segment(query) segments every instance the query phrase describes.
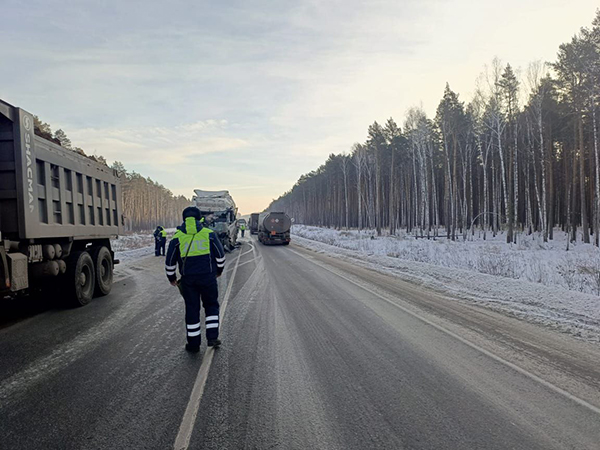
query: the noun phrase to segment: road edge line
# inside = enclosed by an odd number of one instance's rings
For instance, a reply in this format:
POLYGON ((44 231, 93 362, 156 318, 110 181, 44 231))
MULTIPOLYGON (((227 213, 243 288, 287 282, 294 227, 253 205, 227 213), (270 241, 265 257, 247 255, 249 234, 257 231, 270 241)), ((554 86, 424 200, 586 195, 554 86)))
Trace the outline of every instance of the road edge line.
POLYGON ((423 317, 407 308, 392 301, 386 298, 380 294, 366 287, 347 277, 336 272, 322 264, 292 249, 288 249, 293 253, 317 265, 331 273, 341 278, 346 280, 381 299, 387 303, 395 307, 442 332, 502 364, 539 383, 551 390, 588 409, 596 414, 600 414, 600 408, 576 396, 517 365, 500 357, 478 345, 439 325, 423 317))
MULTIPOLYGON (((215 351, 213 347, 208 347, 200 367, 184 414, 181 421, 178 433, 173 446, 175 450, 186 450, 189 446, 200 403, 204 390, 215 351)), ((242 254, 241 249, 237 258, 236 263, 221 306, 219 323, 221 324, 225 314, 226 308, 242 254)))

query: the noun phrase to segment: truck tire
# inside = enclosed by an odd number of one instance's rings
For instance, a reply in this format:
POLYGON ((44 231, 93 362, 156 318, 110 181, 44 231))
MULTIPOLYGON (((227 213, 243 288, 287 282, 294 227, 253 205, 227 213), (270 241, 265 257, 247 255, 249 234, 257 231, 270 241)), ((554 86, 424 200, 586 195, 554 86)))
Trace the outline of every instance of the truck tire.
POLYGON ((284 242, 283 241, 282 245, 289 245, 290 242, 288 241, 284 242))
POLYGON ((78 251, 72 253, 67 263, 67 270, 65 276, 66 290, 68 294, 68 301, 73 306, 83 306, 89 303, 93 297, 95 285, 95 273, 93 260, 89 253, 85 251, 78 251))
POLYGON ((104 296, 109 294, 111 290, 113 282, 113 272, 114 266, 111 254, 107 247, 103 246, 92 249, 91 256, 94 263, 95 275, 95 287, 94 292, 95 296, 104 296))

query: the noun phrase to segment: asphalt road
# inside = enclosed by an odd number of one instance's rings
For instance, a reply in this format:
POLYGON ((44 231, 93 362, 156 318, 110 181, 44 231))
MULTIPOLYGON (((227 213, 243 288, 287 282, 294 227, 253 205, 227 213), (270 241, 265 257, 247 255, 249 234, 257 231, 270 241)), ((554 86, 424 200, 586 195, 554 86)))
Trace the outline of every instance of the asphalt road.
POLYGON ((184 351, 183 302, 164 277, 163 259, 152 256, 118 268, 113 293, 77 310, 37 307, 20 315, 13 313, 0 324, 0 449, 308 449, 600 449, 600 350, 595 346, 485 309, 440 297, 417 286, 294 246, 265 247, 247 239, 241 249, 229 254, 225 273, 219 283, 225 311, 222 321, 222 348, 191 355, 184 351))

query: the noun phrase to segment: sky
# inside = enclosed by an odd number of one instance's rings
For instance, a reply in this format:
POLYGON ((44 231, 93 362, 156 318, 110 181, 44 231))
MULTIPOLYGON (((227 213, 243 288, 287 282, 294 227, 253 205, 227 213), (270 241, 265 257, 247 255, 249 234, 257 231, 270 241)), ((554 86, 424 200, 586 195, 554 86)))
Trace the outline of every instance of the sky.
POLYGON ((570 40, 580 27, 590 25, 599 6, 596 0, 477 0, 257 0, 206 1, 202 0, 93 0, 0 0, 2 23, 0 34, 0 99, 31 112, 56 129, 62 128, 76 146, 152 178, 176 193, 190 197, 194 189, 230 191, 242 214, 260 211, 295 184, 300 176, 320 166, 331 153, 349 152, 354 142, 365 142, 368 125, 393 117, 401 127, 408 108, 421 105, 432 116, 447 82, 463 101, 470 101, 478 79, 495 56, 515 67, 524 78, 528 64, 535 60, 554 61, 559 45, 570 40))

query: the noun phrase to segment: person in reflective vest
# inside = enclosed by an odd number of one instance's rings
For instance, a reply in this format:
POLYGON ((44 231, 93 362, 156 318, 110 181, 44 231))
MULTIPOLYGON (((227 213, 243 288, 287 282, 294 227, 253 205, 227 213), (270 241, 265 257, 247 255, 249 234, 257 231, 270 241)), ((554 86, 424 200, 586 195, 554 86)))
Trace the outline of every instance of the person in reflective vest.
POLYGON ((153 234, 155 239, 155 256, 165 255, 165 251, 167 238, 167 233, 162 226, 158 226, 153 234))
POLYGON ((221 276, 225 265, 225 253, 221 243, 215 233, 200 222, 201 217, 200 212, 196 207, 188 207, 183 212, 184 223, 180 226, 170 242, 165 262, 166 275, 170 283, 174 286, 178 286, 185 302, 185 317, 187 337, 186 351, 199 352, 201 340, 201 329, 200 314, 201 302, 205 310, 205 326, 207 345, 213 347, 217 347, 222 343, 219 339, 219 310, 217 278, 221 276), (177 267, 182 278, 177 281, 177 267))
POLYGON ((165 229, 161 227, 162 229, 160 233, 160 254, 163 256, 165 256, 165 252, 167 239, 167 233, 165 229))
POLYGON ((241 226, 240 224, 240 228, 242 237, 244 237, 245 229, 246 231, 246 226, 242 224, 241 226))

